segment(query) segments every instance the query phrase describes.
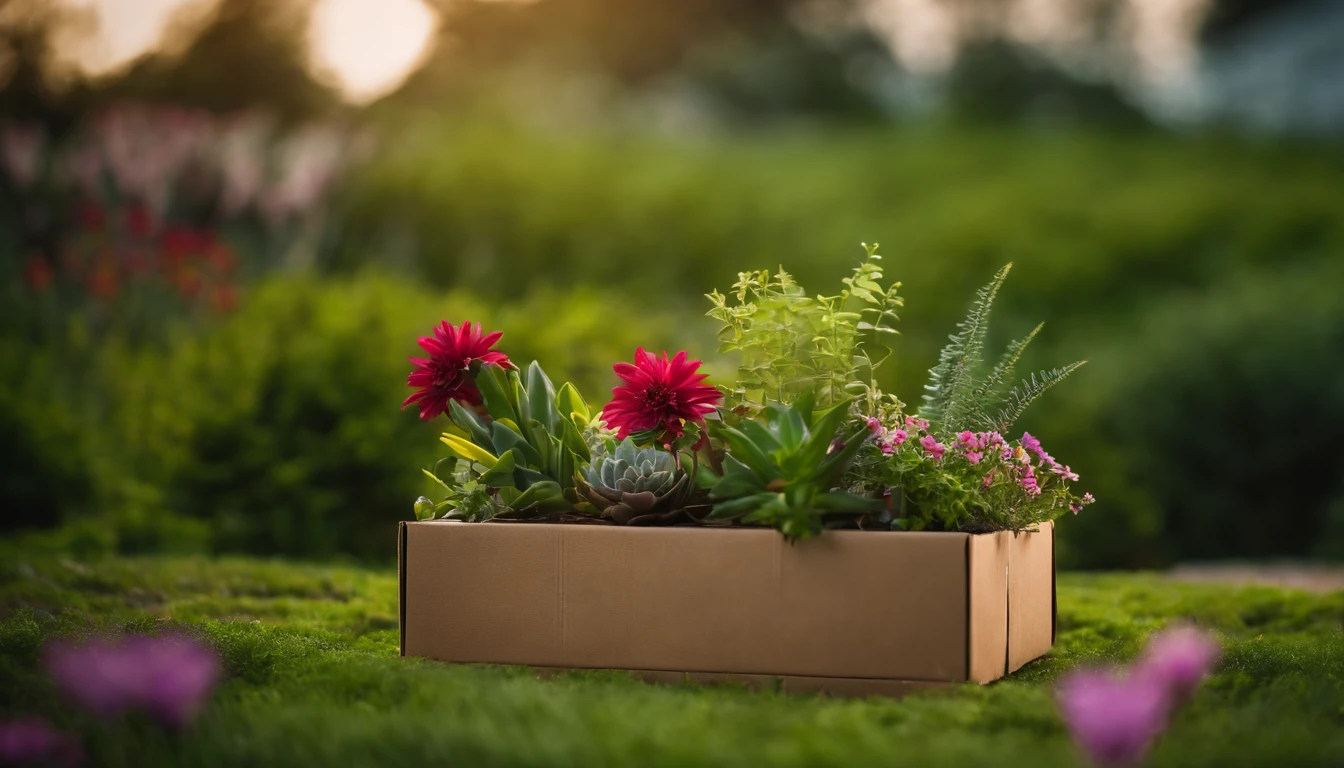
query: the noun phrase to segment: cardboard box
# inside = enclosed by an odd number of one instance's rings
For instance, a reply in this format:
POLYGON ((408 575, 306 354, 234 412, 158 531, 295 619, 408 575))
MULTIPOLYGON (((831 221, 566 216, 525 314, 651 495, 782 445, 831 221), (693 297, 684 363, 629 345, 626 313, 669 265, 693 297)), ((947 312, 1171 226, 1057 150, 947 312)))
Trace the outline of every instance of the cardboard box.
POLYGON ((651 680, 704 682, 733 681, 844 695, 894 694, 966 681, 989 683, 1049 651, 1055 635, 1054 531, 1049 523, 1033 533, 957 533, 834 531, 792 545, 770 529, 438 522, 401 523, 399 548, 402 655, 456 662, 629 670, 651 680))

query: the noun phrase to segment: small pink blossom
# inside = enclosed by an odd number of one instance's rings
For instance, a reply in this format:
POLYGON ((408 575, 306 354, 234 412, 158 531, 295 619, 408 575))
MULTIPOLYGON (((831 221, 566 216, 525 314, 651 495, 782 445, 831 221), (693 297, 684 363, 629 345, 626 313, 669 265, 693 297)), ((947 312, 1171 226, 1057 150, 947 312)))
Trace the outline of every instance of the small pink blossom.
POLYGON ((1078 481, 1080 476, 1073 472, 1067 465, 1063 466, 1056 464, 1051 467, 1051 472, 1063 478, 1068 481, 1078 481))
POLYGON ((989 447, 994 447, 1003 446, 1005 442, 1003 437, 999 432, 995 431, 996 432, 984 433, 984 434, 987 439, 986 446, 989 447))
POLYGON ((882 426, 880 420, 874 417, 869 417, 866 421, 866 425, 870 433, 877 434, 882 431, 882 426))
POLYGON ((890 455, 895 453, 897 447, 890 440, 881 440, 878 444, 879 448, 883 454, 890 455))
POLYGON ((1135 675, 1145 676, 1166 687, 1175 704, 1188 699, 1206 676, 1221 653, 1220 645, 1212 636, 1193 627, 1186 626, 1165 631, 1150 640, 1135 669, 1135 675))
POLYGON ((1166 728, 1168 709, 1166 692, 1162 686, 1142 677, 1120 677, 1104 671, 1085 670, 1072 673, 1061 682, 1057 694, 1059 710, 1075 741, 1095 764, 1106 766, 1135 765, 1142 760, 1154 739, 1166 728))
POLYGON ((1087 505, 1093 503, 1095 500, 1094 496, 1089 492, 1084 494, 1082 498, 1083 504, 1087 505))
POLYGON ((96 641, 80 645, 56 644, 46 650, 46 664, 48 671, 65 695, 97 716, 107 719, 114 718, 131 709, 145 710, 168 725, 181 728, 191 724, 219 678, 219 660, 213 651, 188 638, 172 636, 160 637, 133 636, 117 643, 96 641))
POLYGON ((964 454, 971 464, 977 464, 981 461, 983 454, 977 451, 968 451, 964 454))
POLYGON ((929 427, 929 421, 910 416, 907 416, 905 420, 905 425, 907 429, 919 431, 927 431, 929 427))
POLYGON ((30 717, 0 723, 0 765, 75 765, 83 761, 82 750, 72 737, 56 730, 47 722, 39 718, 30 717))
POLYGON ((984 477, 982 484, 984 488, 990 487, 994 481, 995 477, 995 473, 992 471, 984 477))
POLYGON ((972 447, 976 444, 976 438, 975 434, 969 431, 964 431, 957 436, 958 440, 963 446, 972 447))
POLYGON ((1030 464, 1023 466, 1023 475, 1021 481, 1022 486, 1028 495, 1033 496, 1040 496, 1042 492, 1034 473, 1030 464))
POLYGON ((897 428, 899 429, 891 430, 887 435, 888 441, 895 446, 901 446, 908 438, 908 434, 906 430, 897 428))
POLYGON ((946 446, 942 445, 931 435, 926 435, 918 441, 922 448, 936 459, 941 459, 946 450, 946 446))

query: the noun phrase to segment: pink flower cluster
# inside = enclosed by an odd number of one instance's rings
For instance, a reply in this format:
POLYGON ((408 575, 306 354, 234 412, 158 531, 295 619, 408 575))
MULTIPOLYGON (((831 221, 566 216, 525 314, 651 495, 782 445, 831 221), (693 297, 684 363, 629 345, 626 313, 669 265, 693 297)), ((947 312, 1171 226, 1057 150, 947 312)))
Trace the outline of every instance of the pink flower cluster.
POLYGON ((1191 697, 1220 654, 1219 644, 1209 635, 1189 626, 1163 632, 1154 638, 1127 674, 1098 670, 1079 670, 1062 680, 1057 691, 1057 702, 1062 716, 1075 741, 1095 764, 1112 766, 1133 765, 1141 761, 1154 741, 1168 726, 1175 709, 1191 697))
POLYGON ((221 668, 215 652, 190 639, 176 636, 155 637, 133 636, 118 642, 94 641, 80 645, 56 644, 46 648, 45 661, 49 673, 66 696, 96 716, 111 720, 130 710, 145 711, 168 726, 180 728, 190 725, 218 681, 221 668))
MULTIPOLYGON (((870 417, 866 420, 869 431, 876 437, 878 448, 885 454, 890 455, 909 438, 909 433, 904 429, 897 428, 889 430, 884 428, 879 419, 870 417)), ((911 421, 907 417, 907 422, 911 421)))

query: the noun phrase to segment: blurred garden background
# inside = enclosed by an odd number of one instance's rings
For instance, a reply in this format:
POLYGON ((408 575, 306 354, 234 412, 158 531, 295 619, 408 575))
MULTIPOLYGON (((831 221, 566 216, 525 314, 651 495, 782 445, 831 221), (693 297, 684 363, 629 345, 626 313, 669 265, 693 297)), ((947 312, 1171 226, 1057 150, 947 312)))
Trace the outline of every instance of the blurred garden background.
MULTIPOLYGON (((0 764, 19 763, 40 748, 66 764, 165 765, 1080 765, 1052 692, 1073 669, 1133 659, 1159 629, 1192 621, 1223 649, 1211 675, 1151 753, 1151 765, 1344 765, 1344 453, 1344 2, 1314 0, 0 0, 0 591, 0 764), (1022 425, 1077 471, 1097 503, 1059 522, 1058 637, 1050 654, 996 684, 867 701, 639 683, 621 672, 577 671, 541 681, 528 669, 451 666, 400 658, 394 532, 427 487, 422 471, 444 455, 439 426, 398 410, 417 339, 442 319, 504 330, 500 348, 520 364, 534 359, 600 405, 636 347, 689 351, 723 381, 734 362, 718 356, 706 291, 728 289, 742 270, 784 267, 814 293, 831 292, 863 256, 862 242, 876 242, 907 303, 881 385, 911 405, 975 290, 1009 260, 1017 265, 995 307, 994 347, 1047 322, 1020 371, 1086 358, 1091 362, 1027 412, 1022 425), (179 707, 167 724, 151 710, 108 722, 73 705, 52 667, 63 642, 141 634, 137 664, 114 663, 113 683, 160 676, 179 707)), ((65 684, 101 697, 103 679, 67 670, 65 684)))
POLYGON ((441 318, 504 329, 502 348, 517 361, 535 359, 600 403, 615 382, 609 366, 641 345, 716 359, 705 291, 730 286, 739 270, 784 266, 814 291, 830 290, 876 240, 907 300, 885 385, 911 403, 974 289, 1006 261, 1017 262, 994 322, 1003 342, 1047 321, 1029 362, 1036 368, 1081 357, 1092 363, 1027 414, 1025 426, 1074 467, 1100 502, 1060 527, 1062 567, 1149 568, 1205 561, 1344 559, 1344 472, 1337 446, 1344 415, 1344 5, 1246 0, 758 0, 718 2, 391 0, 10 0, 0 7, 0 438, 8 448, 0 472, 3 535, 32 547, 86 554, 225 553, 390 562, 395 521, 406 518, 440 449, 435 428, 398 409, 415 340, 441 318))

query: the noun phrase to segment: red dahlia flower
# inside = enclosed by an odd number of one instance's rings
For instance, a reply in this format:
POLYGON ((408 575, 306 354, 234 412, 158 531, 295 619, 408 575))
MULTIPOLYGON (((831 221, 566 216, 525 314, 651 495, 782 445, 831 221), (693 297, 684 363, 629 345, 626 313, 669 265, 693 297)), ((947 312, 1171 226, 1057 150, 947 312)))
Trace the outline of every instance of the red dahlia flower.
POLYGON ((444 321, 434 329, 434 337, 420 337, 417 342, 429 354, 430 358, 407 358, 416 368, 407 378, 408 386, 420 388, 403 402, 402 408, 418 401, 422 420, 429 420, 447 410, 449 401, 456 400, 475 406, 482 405, 482 398, 469 373, 469 366, 475 360, 510 368, 514 367, 505 354, 490 349, 503 335, 498 331, 482 336, 480 324, 463 323, 459 328, 444 321))
POLYGON ((613 388, 613 400, 602 410, 602 417, 608 426, 618 430, 618 439, 624 439, 632 433, 664 428, 665 436, 674 438, 683 435, 683 420, 704 425, 704 415, 712 411, 723 396, 713 386, 700 384, 708 375, 696 372, 702 361, 688 361, 686 352, 682 351, 669 361, 666 351, 661 358, 648 354, 640 347, 635 354, 635 364, 617 363, 613 369, 626 385, 613 388))

